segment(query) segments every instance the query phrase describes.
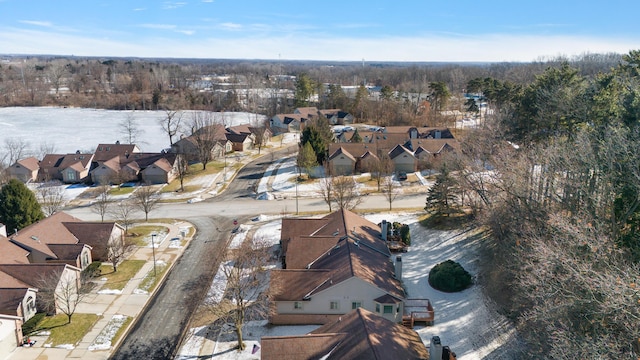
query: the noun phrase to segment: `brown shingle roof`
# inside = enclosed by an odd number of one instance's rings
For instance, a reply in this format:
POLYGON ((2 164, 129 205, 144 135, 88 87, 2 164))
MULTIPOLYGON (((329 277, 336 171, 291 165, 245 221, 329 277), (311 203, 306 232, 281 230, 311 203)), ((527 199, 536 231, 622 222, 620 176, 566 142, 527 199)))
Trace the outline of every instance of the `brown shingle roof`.
POLYGON ((285 273, 291 271, 293 275, 278 275, 279 277, 292 276, 291 282, 285 281, 281 283, 282 287, 274 289, 277 298, 290 301, 303 300, 299 296, 311 295, 354 276, 375 286, 399 299, 404 297, 404 292, 399 281, 393 277, 394 269, 389 259, 390 253, 386 244, 380 237, 380 227, 348 210, 340 210, 323 217, 324 222, 305 219, 289 219, 282 224, 283 233, 288 226, 293 226, 309 234, 308 236, 290 236, 288 247, 284 249, 287 269, 278 272, 285 273), (299 268, 308 268, 310 270, 289 270, 289 255, 293 258, 293 265, 299 268), (319 237, 319 241, 312 243, 310 238, 319 237), (314 270, 325 270, 329 273, 319 273, 314 270), (304 254, 306 243, 309 254, 304 254))
POLYGON ((48 244, 48 246, 56 256, 59 261, 70 262, 70 264, 75 266, 75 261, 80 255, 85 246, 84 244, 48 244))
POLYGON ((419 335, 414 331, 377 315, 364 309, 360 308, 342 316, 340 320, 322 326, 311 332, 312 334, 331 333, 339 333, 350 334, 344 341, 339 343, 326 359, 428 359, 429 354, 419 335))
POLYGON ((39 288, 43 279, 47 279, 51 276, 60 276, 67 265, 65 264, 0 264, 0 271, 5 273, 26 284, 30 287, 39 288))
POLYGON ((288 252, 288 243, 293 237, 306 235, 310 235, 320 228, 328 223, 328 219, 316 218, 303 219, 293 218, 283 218, 281 228, 281 240, 283 253, 288 252))
POLYGON ((18 309, 21 303, 26 295, 28 288, 21 288, 19 289, 15 288, 11 289, 5 288, 1 288, 0 284, 0 314, 12 315, 13 316, 18 316, 18 309))
POLYGON ((39 168, 39 160, 34 157, 27 157, 29 158, 22 159, 17 161, 18 164, 31 171, 38 170, 39 168))
POLYGON ((320 359, 331 351, 339 342, 343 341, 349 334, 312 334, 293 336, 270 336, 261 338, 261 359, 266 360, 293 360, 320 359))
POLYGON ((419 335, 414 331, 403 326, 392 322, 364 309, 360 308, 341 316, 338 320, 324 325, 306 335, 275 337, 264 337, 260 340, 262 345, 261 359, 296 360, 318 359, 333 360, 375 360, 398 359, 429 359, 429 354, 419 335))
POLYGON ((107 161, 116 157, 120 158, 131 154, 140 152, 139 148, 134 144, 99 144, 95 151, 95 155, 93 161, 99 162, 99 163, 107 161))
POLYGON ((272 270, 270 287, 274 294, 274 300, 279 301, 300 301, 313 289, 321 286, 330 280, 329 270, 311 270, 287 269, 285 270, 272 270))
POLYGON ((0 263, 11 264, 26 264, 30 262, 27 257, 30 252, 13 243, 6 237, 0 236, 0 263))
POLYGON ((286 255, 286 265, 287 269, 303 269, 307 267, 307 265, 318 258, 328 250, 337 244, 339 237, 329 236, 299 236, 293 238, 289 243, 286 255))
POLYGON ((26 283, 7 273, 0 270, 0 287, 5 288, 26 288, 30 286, 26 283))

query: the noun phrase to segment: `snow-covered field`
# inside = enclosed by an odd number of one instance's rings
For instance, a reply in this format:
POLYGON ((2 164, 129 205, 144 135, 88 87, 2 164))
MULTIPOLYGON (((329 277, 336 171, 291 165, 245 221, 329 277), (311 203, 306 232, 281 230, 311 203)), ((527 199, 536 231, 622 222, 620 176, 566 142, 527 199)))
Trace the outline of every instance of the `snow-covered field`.
MULTIPOLYGON (((438 263, 450 259, 458 262, 473 275, 477 274, 479 269, 479 235, 471 231, 442 231, 423 228, 417 221, 419 214, 396 214, 382 213, 378 214, 364 215, 369 220, 377 224, 384 219, 408 224, 411 228, 412 245, 407 253, 403 253, 403 279, 409 298, 430 298, 436 313, 434 325, 415 329, 428 348, 432 336, 439 336, 443 345, 449 346, 458 356, 460 360, 494 358, 509 359, 509 351, 501 347, 514 339, 515 331, 502 316, 494 312, 477 285, 458 293, 444 293, 431 288, 428 283, 428 274, 431 268, 438 263)), ((232 350, 236 344, 233 335, 223 332, 217 339, 213 354, 214 358, 221 360, 236 359, 260 359, 260 352, 252 353, 254 345, 259 346, 261 336, 300 335, 314 330, 318 326, 266 326, 266 321, 250 322, 244 326, 246 349, 242 353, 232 350)), ((177 359, 198 359, 198 349, 205 341, 205 330, 192 328, 190 336, 177 359)), ((280 236, 281 220, 271 220, 258 225, 253 236, 276 244, 280 236)), ((220 269, 213 282, 208 295, 214 297, 219 297, 226 285, 226 280, 220 269)), ((246 237, 248 228, 233 241, 240 244, 246 237)))
MULTIPOLYGON (((54 145, 56 153, 72 153, 77 150, 86 151, 91 151, 100 143, 113 143, 118 140, 125 142, 125 137, 119 124, 129 116, 134 118, 140 131, 140 135, 137 143, 141 150, 147 152, 158 152, 170 146, 168 137, 161 127, 159 122, 166 117, 165 111, 124 111, 78 108, 40 107, 8 107, 0 109, 0 147, 4 144, 5 140, 11 138, 21 139, 28 143, 30 151, 36 152, 43 143, 54 145)), ((231 113, 226 112, 223 116, 217 113, 217 118, 224 122, 227 127, 255 121, 257 115, 245 112, 231 113)), ((185 112, 182 121, 185 128, 181 133, 186 131, 188 123, 191 119, 190 112, 185 112)))

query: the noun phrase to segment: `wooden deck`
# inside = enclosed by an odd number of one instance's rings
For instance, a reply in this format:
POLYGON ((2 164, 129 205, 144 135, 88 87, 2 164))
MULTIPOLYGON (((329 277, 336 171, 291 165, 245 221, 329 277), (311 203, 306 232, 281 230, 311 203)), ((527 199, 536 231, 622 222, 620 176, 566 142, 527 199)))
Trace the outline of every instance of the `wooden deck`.
POLYGON ((428 325, 433 325, 435 313, 429 299, 406 299, 404 303, 404 309, 402 321, 404 326, 413 329, 415 322, 424 322, 428 325))

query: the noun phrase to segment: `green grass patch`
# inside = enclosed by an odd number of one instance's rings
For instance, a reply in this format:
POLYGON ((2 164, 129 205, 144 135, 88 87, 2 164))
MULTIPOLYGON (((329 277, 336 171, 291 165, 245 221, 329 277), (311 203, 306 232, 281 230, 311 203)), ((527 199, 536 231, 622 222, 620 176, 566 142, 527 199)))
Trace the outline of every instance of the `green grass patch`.
POLYGON ((113 273, 113 267, 104 265, 100 266, 102 278, 108 278, 102 289, 122 290, 128 282, 141 268, 145 264, 146 260, 125 260, 117 267, 117 271, 113 273))
POLYGON ((132 194, 135 189, 135 187, 114 187, 109 190, 109 195, 116 196, 121 195, 132 194))
POLYGON ((135 245, 143 247, 148 245, 146 239, 153 233, 159 234, 168 232, 168 228, 161 226, 145 225, 141 225, 129 229, 129 234, 133 235, 126 239, 135 245))
POLYGON ((169 267, 170 263, 162 262, 156 262, 156 270, 155 275, 153 268, 147 273, 142 281, 138 287, 138 289, 151 293, 157 285, 160 280, 169 267))
POLYGON ((81 314, 77 313, 72 316, 71 323, 67 324, 67 316, 64 314, 60 314, 50 317, 45 318, 38 326, 39 330, 49 330, 51 333, 45 344, 50 345, 53 347, 65 344, 72 344, 75 346, 88 332, 101 317, 94 314, 81 314))

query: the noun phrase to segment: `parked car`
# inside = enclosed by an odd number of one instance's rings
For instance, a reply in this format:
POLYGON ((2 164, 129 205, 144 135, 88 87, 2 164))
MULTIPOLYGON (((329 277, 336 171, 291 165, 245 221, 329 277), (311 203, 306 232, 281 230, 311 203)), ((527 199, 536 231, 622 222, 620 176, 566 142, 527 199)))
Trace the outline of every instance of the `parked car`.
POLYGON ((403 181, 407 180, 407 173, 403 171, 399 172, 398 171, 397 178, 399 181, 403 181))

